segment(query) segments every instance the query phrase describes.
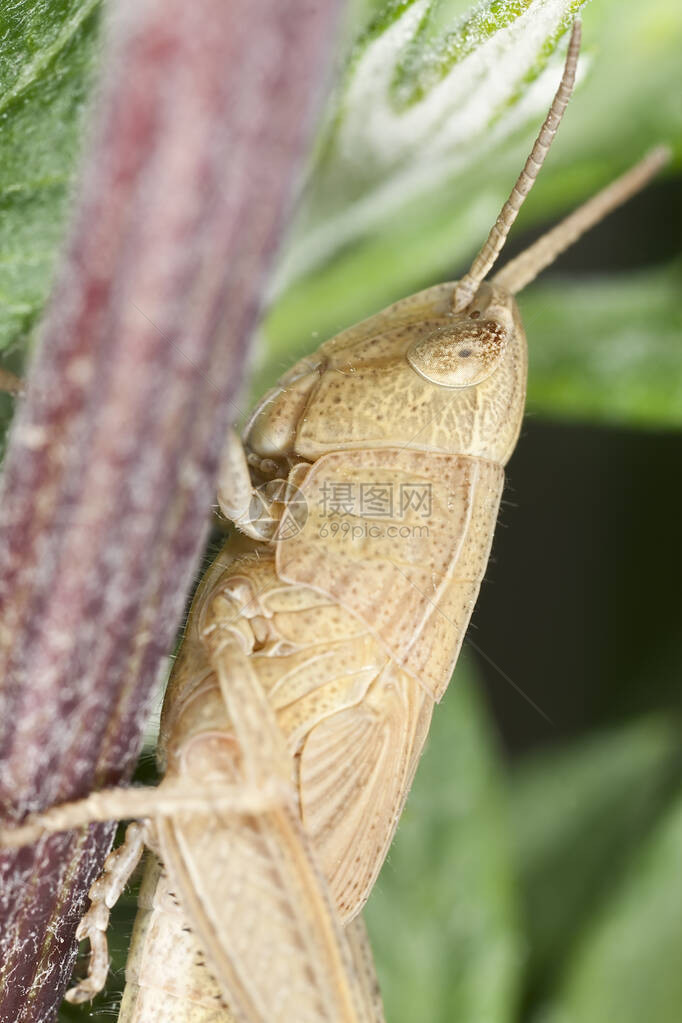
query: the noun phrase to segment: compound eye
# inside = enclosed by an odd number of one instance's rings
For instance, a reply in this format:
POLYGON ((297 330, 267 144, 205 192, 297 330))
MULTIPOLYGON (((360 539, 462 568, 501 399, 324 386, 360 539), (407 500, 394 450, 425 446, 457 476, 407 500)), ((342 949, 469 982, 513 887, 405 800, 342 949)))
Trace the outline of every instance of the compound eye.
POLYGON ((456 388, 475 386, 491 375, 501 360, 508 338, 508 331, 496 319, 459 321, 448 326, 438 328, 430 334, 416 342, 407 351, 407 360, 417 372, 428 381, 442 386, 456 388))

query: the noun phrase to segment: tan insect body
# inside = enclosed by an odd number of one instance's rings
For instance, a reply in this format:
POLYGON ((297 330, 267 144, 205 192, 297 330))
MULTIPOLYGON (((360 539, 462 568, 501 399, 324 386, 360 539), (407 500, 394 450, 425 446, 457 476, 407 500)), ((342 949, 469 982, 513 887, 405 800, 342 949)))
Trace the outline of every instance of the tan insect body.
POLYGON ((93 952, 90 976, 69 994, 82 1001, 103 984, 107 911, 146 842, 153 848, 143 886, 120 1018, 125 1023, 292 1023, 350 1023, 382 1020, 382 1009, 360 913, 386 856, 421 754, 434 707, 449 682, 487 562, 508 458, 517 442, 524 409, 527 363, 525 334, 513 295, 575 237, 643 184, 666 159, 659 150, 577 212, 489 282, 483 282, 541 165, 570 94, 580 42, 576 23, 560 88, 528 162, 485 245, 464 278, 410 296, 322 344, 315 355, 302 359, 257 406, 240 440, 230 436, 219 485, 220 508, 246 535, 231 536, 197 591, 164 704, 159 753, 166 776, 155 801, 139 794, 99 793, 79 806, 59 808, 3 839, 19 843, 46 826, 56 829, 127 813, 150 818, 143 829, 132 825, 123 848, 111 854, 78 936, 90 936, 93 952), (412 496, 378 522, 361 497, 371 491, 412 496), (257 485, 270 520, 253 520, 253 500, 257 485), (301 494, 308 517, 291 518, 301 494), (345 495, 332 511, 329 493, 345 495))

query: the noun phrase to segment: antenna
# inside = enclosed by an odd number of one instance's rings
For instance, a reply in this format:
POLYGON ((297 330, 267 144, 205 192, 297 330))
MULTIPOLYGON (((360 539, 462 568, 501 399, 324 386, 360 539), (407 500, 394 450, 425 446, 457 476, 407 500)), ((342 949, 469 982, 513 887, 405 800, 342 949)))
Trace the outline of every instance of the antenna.
POLYGON ((474 296, 480 284, 489 272, 504 244, 510 229, 541 168, 565 111, 573 88, 581 38, 581 22, 577 19, 573 25, 562 78, 547 115, 529 157, 485 242, 468 271, 456 285, 453 297, 453 311, 458 312, 465 308, 474 296))
POLYGON ((671 151, 667 146, 661 145, 650 151, 644 158, 590 199, 511 261, 493 278, 493 282, 503 287, 512 294, 518 293, 583 234, 642 188, 670 159, 671 151))

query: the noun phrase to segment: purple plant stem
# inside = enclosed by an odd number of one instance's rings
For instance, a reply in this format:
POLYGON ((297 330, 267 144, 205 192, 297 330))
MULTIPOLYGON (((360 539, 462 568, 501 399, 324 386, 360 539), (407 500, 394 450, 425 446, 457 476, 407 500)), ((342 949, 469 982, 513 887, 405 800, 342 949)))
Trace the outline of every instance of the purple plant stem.
MULTIPOLYGON (((10 820, 129 777, 140 749, 143 728, 206 536, 219 454, 229 423, 239 415, 234 401, 267 270, 279 238, 326 71, 338 0, 126 0, 114 6, 101 89, 71 229, 6 458, 0 509, 0 814, 10 820)), ((112 826, 102 825, 49 839, 0 858, 0 1020, 5 1023, 33 1023, 53 1019, 73 965, 76 923, 111 840, 112 826)))

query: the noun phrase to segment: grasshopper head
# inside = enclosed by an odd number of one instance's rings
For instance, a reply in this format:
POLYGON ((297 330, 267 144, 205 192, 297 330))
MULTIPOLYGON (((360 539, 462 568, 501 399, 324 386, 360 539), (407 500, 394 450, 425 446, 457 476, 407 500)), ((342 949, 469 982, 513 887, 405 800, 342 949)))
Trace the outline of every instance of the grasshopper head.
POLYGON ((661 147, 518 256, 487 281, 511 227, 536 178, 564 112, 574 82, 580 42, 580 22, 574 22, 562 80, 530 156, 479 253, 461 280, 430 288, 393 305, 325 342, 311 359, 302 360, 258 406, 244 433, 253 460, 282 473, 299 458, 310 462, 330 451, 398 447, 462 454, 505 463, 513 450, 520 429, 525 399, 527 357, 525 335, 514 296, 592 224, 634 192, 667 160, 669 153, 661 147))
POLYGON ((400 302, 321 345, 314 367, 295 379, 286 380, 260 404, 247 427, 246 438, 253 457, 271 460, 297 457, 312 461, 333 450, 403 446, 429 451, 452 452, 506 462, 518 438, 525 397, 526 354, 525 337, 513 295, 519 289, 508 282, 485 281, 502 248, 510 228, 539 171, 568 102, 574 81, 580 43, 580 22, 573 25, 563 76, 534 148, 486 240, 467 273, 458 282, 430 289, 400 302))
POLYGON ((514 299, 503 289, 488 283, 481 284, 465 309, 453 312, 453 298, 457 284, 438 285, 401 301, 324 343, 315 356, 296 366, 258 406, 244 434, 250 452, 258 458, 279 461, 314 460, 325 453, 342 449, 408 447, 419 450, 467 454, 504 463, 513 449, 521 423, 525 396, 526 358, 525 337, 514 299))

